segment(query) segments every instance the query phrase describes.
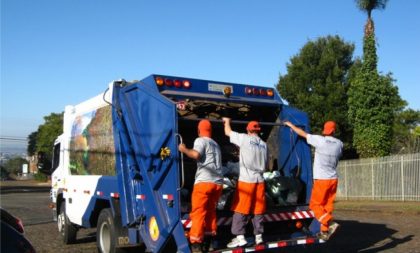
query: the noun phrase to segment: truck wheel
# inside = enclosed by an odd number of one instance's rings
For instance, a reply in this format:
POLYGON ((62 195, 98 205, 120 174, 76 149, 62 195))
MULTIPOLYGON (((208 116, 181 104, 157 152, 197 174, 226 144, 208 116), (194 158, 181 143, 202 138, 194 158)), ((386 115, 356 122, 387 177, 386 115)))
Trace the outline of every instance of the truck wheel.
POLYGON ((76 240, 77 228, 72 224, 71 223, 66 214, 65 209, 65 204, 63 201, 60 206, 60 212, 57 218, 57 220, 58 230, 62 237, 64 243, 67 244, 71 244, 75 242, 76 240))
POLYGON ((99 252, 104 253, 115 253, 126 252, 122 249, 116 248, 117 244, 117 230, 116 232, 117 226, 117 221, 115 221, 110 208, 104 208, 100 213, 97 224, 97 247, 99 252))

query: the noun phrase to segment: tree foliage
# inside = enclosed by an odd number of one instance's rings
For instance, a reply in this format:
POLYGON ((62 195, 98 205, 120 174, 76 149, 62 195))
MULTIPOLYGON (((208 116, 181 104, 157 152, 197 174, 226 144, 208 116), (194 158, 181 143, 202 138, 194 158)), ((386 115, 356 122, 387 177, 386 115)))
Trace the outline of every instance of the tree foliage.
POLYGON ((34 132, 32 132, 28 137, 27 155, 32 156, 36 154, 36 150, 37 136, 38 132, 36 131, 34 132))
POLYGON ((391 74, 385 75, 379 75, 377 68, 377 61, 376 48, 374 34, 364 37, 363 58, 362 64, 351 83, 348 93, 349 119, 354 125, 353 145, 361 157, 367 157, 384 156, 389 154, 391 150, 392 140, 392 128, 395 113, 400 110, 404 104, 403 100, 399 96, 397 87, 393 85, 393 80, 391 74))
POLYGON ((36 133, 37 134, 33 133, 28 137, 31 142, 31 137, 36 136, 36 140, 35 149, 37 153, 43 152, 47 159, 51 160, 52 156, 52 151, 55 139, 62 133, 63 123, 63 113, 52 113, 49 115, 44 117, 44 124, 40 125, 36 133))
POLYGON ((352 58, 354 49, 354 45, 346 42, 338 36, 327 36, 306 43, 297 55, 293 56, 287 66, 287 75, 280 75, 277 88, 284 99, 286 99, 290 105, 304 111, 309 114, 312 130, 312 132, 321 133, 324 122, 328 120, 333 120, 337 122, 339 126, 338 137, 344 141, 346 151, 350 151, 352 137, 351 130, 351 126, 348 122, 347 113, 347 102, 348 79, 353 62, 352 58))
POLYGON ((22 165, 24 164, 28 164, 28 162, 26 159, 19 157, 15 157, 10 159, 4 164, 4 168, 8 173, 17 174, 22 172, 22 165))
POLYGON ((356 0, 356 3, 359 9, 366 12, 369 18, 371 15, 372 10, 376 9, 380 10, 385 9, 388 0, 356 0))
POLYGON ((388 0, 356 0, 356 4, 359 9, 367 13, 368 19, 367 17, 367 21, 365 25, 365 37, 374 34, 374 23, 371 17, 371 14, 374 9, 381 10, 385 9, 388 0))
POLYGON ((402 111, 401 111, 396 114, 393 129, 394 134, 392 146, 392 153, 413 153, 420 152, 420 110, 407 109, 402 111))

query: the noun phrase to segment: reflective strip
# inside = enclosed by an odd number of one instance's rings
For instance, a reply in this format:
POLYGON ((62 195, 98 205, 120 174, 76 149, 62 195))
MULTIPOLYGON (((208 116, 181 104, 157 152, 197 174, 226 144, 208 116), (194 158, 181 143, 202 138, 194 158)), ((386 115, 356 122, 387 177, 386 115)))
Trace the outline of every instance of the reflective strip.
POLYGON ((308 212, 304 211, 303 214, 305 218, 309 218, 314 217, 310 215, 310 212, 308 212))
POLYGON ((119 193, 110 193, 110 196, 114 198, 119 198, 119 193))
POLYGON ((136 195, 136 199, 143 200, 147 197, 143 194, 140 195, 136 195))
POLYGON ((271 215, 264 215, 265 221, 271 222, 272 220, 273 219, 269 216, 271 215))
MULTIPOLYGON (((264 217, 264 221, 269 222, 281 221, 305 219, 314 217, 312 211, 298 211, 294 212, 287 212, 270 214, 266 214, 262 217, 264 217)), ((219 226, 223 226, 230 225, 232 222, 232 217, 221 217, 217 219, 217 225, 219 226)), ((182 220, 183 225, 184 223, 184 228, 190 228, 191 226, 190 220, 186 220, 182 220), (189 225, 189 227, 186 227, 185 223, 189 225)), ((166 195, 162 195, 164 196, 169 197, 166 195)))
POLYGON ((182 225, 183 223, 184 228, 191 228, 192 224, 192 223, 190 219, 186 220, 182 220, 182 225))
POLYGON ((323 214, 319 219, 319 222, 322 222, 323 219, 327 217, 326 216, 329 214, 327 213, 323 214))
POLYGON ((293 240, 289 240, 281 241, 273 243, 263 244, 257 245, 253 247, 239 248, 234 249, 232 250, 220 251, 220 253, 235 253, 248 252, 261 251, 265 249, 272 249, 286 247, 300 245, 319 243, 324 243, 325 241, 318 239, 310 237, 310 238, 301 239, 293 240))
POLYGON ((173 200, 173 195, 171 194, 165 194, 161 196, 163 197, 163 199, 169 200, 173 200))
POLYGON ((104 195, 103 192, 99 191, 98 191, 95 193, 99 196, 103 196, 104 195))
POLYGON ((284 213, 281 213, 279 214, 282 220, 288 220, 288 216, 284 213))

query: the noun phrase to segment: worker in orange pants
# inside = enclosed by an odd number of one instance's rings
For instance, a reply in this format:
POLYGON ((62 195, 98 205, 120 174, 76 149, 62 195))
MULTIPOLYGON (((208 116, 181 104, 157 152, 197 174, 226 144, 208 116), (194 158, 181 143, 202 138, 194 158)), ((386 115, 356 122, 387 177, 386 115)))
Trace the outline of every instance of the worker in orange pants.
POLYGON ((190 217, 192 222, 192 226, 189 234, 192 252, 199 252, 208 251, 211 241, 211 236, 215 236, 217 231, 216 210, 216 204, 222 192, 222 186, 223 182, 221 152, 219 145, 211 138, 212 132, 211 124, 209 120, 201 120, 198 125, 198 133, 199 137, 195 139, 193 149, 188 149, 184 144, 180 144, 178 148, 180 152, 197 161, 197 168, 192 196, 192 209, 190 213, 190 217))
POLYGON ((256 246, 263 243, 263 236, 264 231, 263 220, 263 215, 266 209, 265 194, 265 186, 263 174, 267 167, 268 150, 267 145, 259 136, 261 129, 259 122, 255 121, 250 121, 247 125, 247 133, 240 133, 236 132, 231 129, 231 119, 223 117, 225 135, 229 137, 230 142, 239 147, 239 177, 231 209, 235 213, 233 214, 231 231, 233 235, 237 235, 227 245, 228 248, 242 247, 249 243, 245 238, 246 228, 247 223, 252 220, 256 246))
POLYGON ((324 232, 328 233, 329 226, 332 220, 333 204, 335 199, 338 181, 337 179, 324 179, 326 180, 318 179, 314 179, 311 197, 310 202, 310 208, 314 213, 315 216, 321 225, 320 230, 324 232))
POLYGON ((192 208, 190 213, 190 217, 192 221, 192 226, 189 233, 191 243, 202 243, 204 236, 215 236, 217 231, 216 206, 218 200, 221 195, 222 191, 222 185, 211 183, 201 182, 194 185, 192 196, 192 208), (204 235, 203 234, 203 227, 204 229, 204 235))
POLYGON ((313 171, 313 175, 314 181, 310 203, 310 207, 314 213, 315 217, 320 222, 320 233, 317 234, 318 238, 324 240, 328 240, 333 233, 335 232, 339 225, 331 220, 333 219, 332 212, 337 188, 338 178, 336 170, 339 159, 342 153, 343 143, 338 139, 333 136, 336 130, 336 123, 333 121, 328 121, 324 123, 323 136, 306 133, 303 129, 297 127, 289 121, 285 121, 284 124, 289 127, 300 136, 305 138, 308 144, 315 147, 315 151, 313 171))

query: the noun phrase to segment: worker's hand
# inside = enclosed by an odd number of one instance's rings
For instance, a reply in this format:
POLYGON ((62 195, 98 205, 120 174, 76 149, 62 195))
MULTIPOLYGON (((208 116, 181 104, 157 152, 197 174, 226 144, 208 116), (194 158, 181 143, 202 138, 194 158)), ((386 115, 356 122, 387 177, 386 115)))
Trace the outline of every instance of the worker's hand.
POLYGON ((231 120, 230 118, 226 117, 222 117, 223 123, 226 124, 226 123, 230 124, 231 120))
POLYGON ((184 153, 186 149, 187 149, 185 144, 184 143, 180 143, 182 144, 179 144, 178 149, 180 152, 184 153))
POLYGON ((289 121, 284 121, 283 124, 289 127, 292 127, 294 125, 289 121))

